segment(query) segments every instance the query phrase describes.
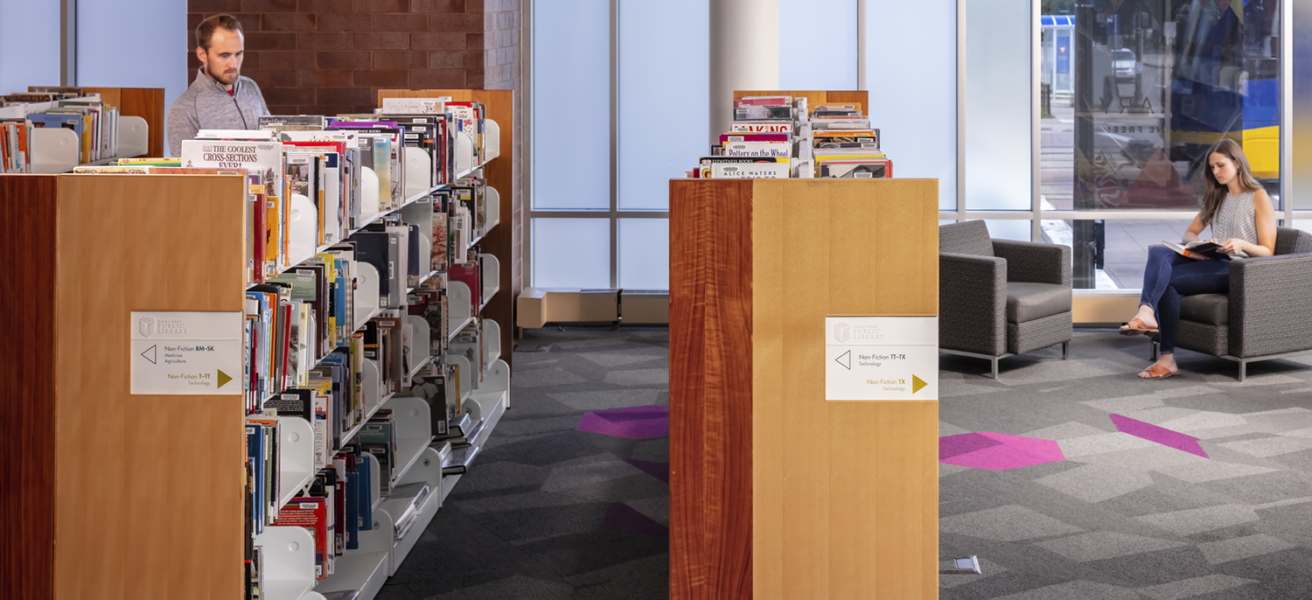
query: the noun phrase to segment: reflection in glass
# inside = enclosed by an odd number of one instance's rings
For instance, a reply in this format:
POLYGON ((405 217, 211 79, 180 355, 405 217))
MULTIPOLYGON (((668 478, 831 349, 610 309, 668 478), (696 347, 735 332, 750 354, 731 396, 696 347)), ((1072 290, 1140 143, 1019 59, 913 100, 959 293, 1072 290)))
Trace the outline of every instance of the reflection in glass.
MULTIPOLYGON (((1197 209, 1203 187, 1206 149, 1224 136, 1242 143, 1254 174, 1279 206, 1279 135, 1278 120, 1280 0, 1155 0, 1097 1, 1081 3, 1056 1, 1073 12, 1074 32, 1071 41, 1072 96, 1051 95, 1051 110, 1041 124, 1043 199, 1056 208, 1092 211, 1117 209, 1162 210, 1197 209)), ((1110 226, 1097 228, 1096 221, 1077 221, 1072 224, 1075 288, 1091 288, 1098 285, 1095 248, 1113 248, 1107 237, 1110 226)), ((1056 29, 1046 29, 1044 35, 1056 35, 1056 29)))
MULTIPOLYGON (((1116 290, 1140 290, 1149 247, 1166 241, 1175 242, 1180 241, 1191 220, 1147 220, 1109 219, 1094 221, 1046 220, 1041 221, 1042 241, 1072 247, 1072 256, 1076 261, 1081 254, 1087 257, 1090 284, 1074 286, 1080 289, 1116 290), (1095 233, 1078 242, 1077 232, 1086 230, 1095 233), (1081 245, 1083 251, 1076 251, 1081 245)), ((1212 236, 1209 228, 1203 231, 1200 238, 1206 239, 1212 236)))

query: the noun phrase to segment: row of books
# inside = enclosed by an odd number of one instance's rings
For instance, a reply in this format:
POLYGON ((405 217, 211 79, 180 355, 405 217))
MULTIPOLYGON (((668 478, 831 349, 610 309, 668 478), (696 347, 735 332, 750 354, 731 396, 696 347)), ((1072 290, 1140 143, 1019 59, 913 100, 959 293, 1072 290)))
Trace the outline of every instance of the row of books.
POLYGON ((24 174, 32 172, 32 160, 33 136, 34 124, 25 118, 14 118, 12 119, 0 119, 0 174, 24 174))
POLYGON ((711 148, 711 155, 700 159, 698 168, 688 175, 697 178, 880 178, 892 176, 892 161, 881 151, 879 129, 872 128, 859 103, 823 103, 808 112, 808 98, 783 95, 745 97, 734 101, 734 120, 730 131, 720 135, 718 144, 711 148))
MULTIPOLYGON (((315 579, 323 580, 335 572, 336 559, 350 550, 359 549, 359 533, 373 528, 372 491, 375 481, 382 483, 388 479, 385 474, 372 472, 371 464, 364 455, 369 452, 364 443, 349 444, 333 455, 330 466, 320 469, 304 492, 294 497, 278 511, 272 524, 276 526, 298 526, 309 530, 315 545, 315 579)), ((252 543, 249 550, 253 554, 259 554, 259 548, 252 543)), ((258 580, 248 580, 258 588, 258 580)))
POLYGON ((59 91, 36 91, 3 95, 3 107, 17 106, 24 115, 13 117, 13 121, 25 120, 35 128, 65 128, 74 132, 80 143, 79 159, 81 163, 89 163, 114 157, 118 151, 118 128, 119 112, 118 108, 102 101, 98 94, 84 95, 79 88, 53 88, 59 91))

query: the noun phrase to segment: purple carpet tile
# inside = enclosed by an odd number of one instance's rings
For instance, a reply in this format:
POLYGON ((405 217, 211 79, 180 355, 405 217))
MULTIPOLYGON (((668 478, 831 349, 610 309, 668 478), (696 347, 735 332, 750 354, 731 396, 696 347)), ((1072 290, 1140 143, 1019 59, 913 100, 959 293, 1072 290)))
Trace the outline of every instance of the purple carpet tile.
POLYGON ((1200 446, 1198 438, 1148 423, 1117 414, 1111 414, 1110 418, 1119 431, 1127 434, 1206 458, 1211 458, 1200 446))
POLYGON ((575 429, 582 431, 617 437, 633 439, 645 439, 669 436, 669 423, 668 408, 657 405, 645 406, 586 412, 575 429))
POLYGON ((1066 460, 1056 441, 986 432, 979 432, 940 437, 940 462, 950 464, 993 471, 1006 470, 1066 460))
POLYGON ((666 538, 669 534, 668 528, 625 504, 617 502, 611 504, 604 519, 604 527, 614 531, 660 538, 666 538))
POLYGON ((626 462, 634 466, 650 475, 669 484, 669 463, 663 463, 653 462, 636 459, 626 459, 626 462))

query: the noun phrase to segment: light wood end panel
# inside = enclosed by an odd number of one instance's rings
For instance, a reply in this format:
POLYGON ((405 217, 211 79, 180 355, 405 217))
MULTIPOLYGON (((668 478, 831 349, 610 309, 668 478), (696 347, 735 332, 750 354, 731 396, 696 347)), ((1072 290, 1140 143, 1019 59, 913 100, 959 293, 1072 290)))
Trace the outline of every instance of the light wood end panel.
POLYGON ((824 317, 829 316, 937 315, 938 302, 937 181, 896 179, 868 181, 814 180, 754 180, 752 209, 752 418, 753 554, 756 599, 828 598, 937 599, 938 439, 937 400, 885 402, 833 402, 824 400, 824 317))
POLYGON ((129 394, 130 311, 242 311, 246 252, 243 181, 240 176, 65 175, 60 177, 55 281, 56 347, 57 474, 55 588, 59 600, 162 600, 178 598, 229 600, 242 595, 244 433, 242 396, 133 396, 129 394))

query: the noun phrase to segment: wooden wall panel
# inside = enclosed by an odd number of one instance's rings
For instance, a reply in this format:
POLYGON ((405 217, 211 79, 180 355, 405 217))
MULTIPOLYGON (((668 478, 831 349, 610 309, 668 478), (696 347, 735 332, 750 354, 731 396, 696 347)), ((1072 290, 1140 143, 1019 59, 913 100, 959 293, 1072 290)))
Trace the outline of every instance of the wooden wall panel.
MULTIPOLYGON (((513 163, 514 99, 512 90, 378 90, 377 106, 381 107, 384 97, 434 97, 449 96, 455 101, 476 101, 484 103, 488 108, 488 117, 497 122, 501 130, 500 156, 485 167, 484 172, 488 184, 500 193, 500 223, 490 231, 481 244, 483 252, 496 255, 501 262, 499 290, 484 310, 484 314, 501 325, 502 349, 513 348, 514 316, 514 291, 520 287, 513 277, 514 258, 519 255, 521 241, 515 237, 513 219, 519 202, 514 184, 514 173, 517 166, 513 163)), ((504 351, 501 358, 513 369, 513 352, 504 351)))
MULTIPOLYGON (((754 364, 770 364, 754 354, 751 342, 753 273, 751 180, 675 180, 670 182, 670 268, 672 273, 670 295, 671 527, 670 532, 671 598, 680 600, 752 598, 753 459, 752 382, 754 364)), ((771 273, 756 273, 767 286, 771 273)), ((777 446, 781 437, 769 440, 777 446)))
POLYGON ((0 226, 6 234, 0 237, 0 255, 8 258, 7 279, 11 288, 0 296, 0 328, 7 342, 0 346, 0 421, 7 425, 9 447, 18 450, 0 470, 0 514, 9 516, 10 531, 7 550, 0 555, 0 598, 53 599, 55 532, 54 528, 55 480, 55 310, 52 302, 55 292, 55 219, 57 199, 57 176, 33 175, 0 175, 0 226))
POLYGON ((828 598, 928 599, 937 597, 937 401, 825 401, 824 320, 826 316, 937 315, 937 181, 892 179, 871 181, 813 180, 754 180, 752 272, 756 274, 752 295, 753 417, 753 546, 757 599, 828 598))
POLYGON ((55 586, 59 600, 124 600, 188 598, 226 600, 240 597, 244 503, 241 483, 244 448, 242 396, 134 396, 129 393, 130 310, 242 311, 245 261, 243 182, 239 176, 166 176, 66 175, 60 177, 55 309, 59 319, 56 335, 57 476, 55 586))

